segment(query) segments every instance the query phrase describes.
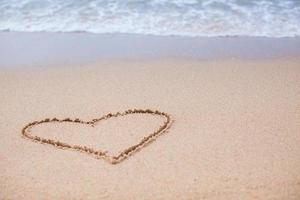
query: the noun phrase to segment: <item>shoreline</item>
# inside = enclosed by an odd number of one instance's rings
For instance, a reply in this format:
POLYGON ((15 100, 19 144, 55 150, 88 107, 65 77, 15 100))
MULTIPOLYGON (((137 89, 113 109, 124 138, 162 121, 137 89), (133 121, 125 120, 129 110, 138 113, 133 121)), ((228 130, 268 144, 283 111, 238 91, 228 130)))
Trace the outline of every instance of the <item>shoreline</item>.
POLYGON ((300 37, 290 38, 245 37, 200 37, 194 38, 178 36, 156 36, 133 34, 107 34, 81 33, 47 33, 43 32, 35 33, 9 32, 0 32, 0 68, 23 67, 77 65, 85 65, 102 61, 119 60, 138 61, 175 59, 184 60, 203 60, 201 61, 234 59, 247 60, 293 59, 300 57, 300 37))
POLYGON ((262 36, 256 35, 196 35, 178 35, 174 34, 166 35, 153 34, 149 33, 137 33, 117 32, 99 32, 79 31, 27 31, 7 30, 0 30, 0 33, 24 33, 29 34, 33 33, 44 34, 83 34, 104 35, 133 35, 137 36, 158 37, 167 37, 188 38, 195 38, 193 39, 202 38, 238 38, 236 37, 245 38, 266 38, 275 39, 294 38, 300 38, 300 35, 288 36, 277 36, 279 37, 274 36, 260 35, 262 36))

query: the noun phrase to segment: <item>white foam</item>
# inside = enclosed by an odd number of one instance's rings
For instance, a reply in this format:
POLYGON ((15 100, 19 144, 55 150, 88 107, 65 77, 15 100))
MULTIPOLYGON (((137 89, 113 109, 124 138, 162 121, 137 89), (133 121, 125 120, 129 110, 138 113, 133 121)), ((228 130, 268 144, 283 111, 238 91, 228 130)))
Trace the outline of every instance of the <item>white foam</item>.
POLYGON ((95 0, 87 1, 65 0, 0 0, 0 31, 29 31, 64 32, 83 31, 97 33, 135 33, 161 35, 202 36, 256 36, 279 37, 289 37, 300 36, 300 0, 255 0, 251 1, 243 0, 134 0, 95 0))

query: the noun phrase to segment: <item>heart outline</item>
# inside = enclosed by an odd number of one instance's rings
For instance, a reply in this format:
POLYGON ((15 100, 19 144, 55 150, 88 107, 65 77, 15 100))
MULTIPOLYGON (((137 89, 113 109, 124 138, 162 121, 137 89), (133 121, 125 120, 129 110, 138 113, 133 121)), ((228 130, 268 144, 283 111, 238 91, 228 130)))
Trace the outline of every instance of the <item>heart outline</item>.
POLYGON ((148 109, 130 109, 123 112, 111 113, 101 116, 103 117, 93 119, 89 121, 84 121, 77 118, 73 119, 67 118, 63 119, 51 118, 53 119, 48 118, 39 121, 35 121, 31 122, 24 126, 21 132, 23 137, 32 141, 41 143, 51 145, 57 148, 66 149, 71 149, 92 155, 98 159, 102 158, 111 164, 116 164, 121 162, 129 157, 147 145, 154 141, 161 135, 166 132, 171 126, 173 122, 170 115, 164 112, 156 110, 155 111, 148 109), (165 118, 166 120, 159 128, 152 133, 146 136, 136 144, 126 148, 116 155, 117 156, 107 154, 107 151, 99 150, 95 150, 89 147, 77 145, 71 145, 67 143, 62 142, 44 138, 37 136, 31 135, 28 129, 40 124, 47 123, 65 123, 63 122, 78 123, 85 124, 93 126, 98 121, 111 119, 109 118, 124 116, 130 114, 148 114, 161 116, 165 118))

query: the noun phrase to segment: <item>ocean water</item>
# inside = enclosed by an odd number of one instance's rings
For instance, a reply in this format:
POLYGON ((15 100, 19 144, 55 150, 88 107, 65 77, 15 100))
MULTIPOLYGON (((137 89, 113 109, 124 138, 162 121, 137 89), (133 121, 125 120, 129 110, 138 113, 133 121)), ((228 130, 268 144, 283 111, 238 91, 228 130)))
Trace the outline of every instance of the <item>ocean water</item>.
POLYGON ((278 37, 300 37, 300 0, 83 0, 0 0, 0 31, 45 32, 81 32, 104 33, 129 33, 159 35, 196 36, 255 36, 278 37))

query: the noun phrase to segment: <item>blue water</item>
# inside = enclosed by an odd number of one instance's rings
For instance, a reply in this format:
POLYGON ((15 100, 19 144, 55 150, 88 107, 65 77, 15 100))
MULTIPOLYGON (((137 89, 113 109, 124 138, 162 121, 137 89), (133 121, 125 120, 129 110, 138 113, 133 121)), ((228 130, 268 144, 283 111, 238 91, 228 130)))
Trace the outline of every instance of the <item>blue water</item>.
POLYGON ((97 33, 131 33, 161 35, 198 36, 255 36, 278 37, 291 37, 300 36, 300 0, 147 0, 88 0, 84 1, 76 0, 0 0, 0 31, 51 32, 75 32, 77 31, 97 33))

